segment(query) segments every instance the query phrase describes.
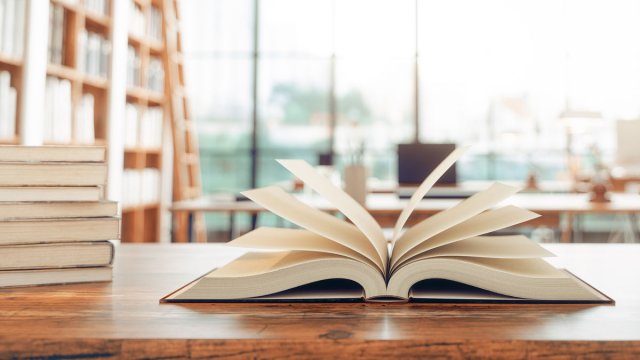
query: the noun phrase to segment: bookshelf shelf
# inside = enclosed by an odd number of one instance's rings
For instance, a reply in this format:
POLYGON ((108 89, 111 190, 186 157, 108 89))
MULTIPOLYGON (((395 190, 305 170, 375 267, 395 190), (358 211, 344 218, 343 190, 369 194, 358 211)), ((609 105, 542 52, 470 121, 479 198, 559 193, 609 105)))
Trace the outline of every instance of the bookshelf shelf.
POLYGON ((109 86, 109 82, 108 79, 93 76, 89 75, 84 75, 82 78, 83 85, 86 86, 96 89, 101 90, 107 90, 109 86))
POLYGON ((142 45, 146 45, 145 40, 142 38, 132 34, 129 34, 128 36, 128 40, 129 44, 137 48, 138 50, 144 46, 142 45))
POLYGON ((147 41, 147 47, 149 48, 150 52, 151 55, 160 56, 163 50, 163 45, 159 42, 152 39, 148 40, 147 41))
POLYGON ((66 79, 72 81, 77 81, 83 76, 77 70, 73 68, 68 66, 49 63, 47 66, 47 75, 52 76, 63 79, 66 79))
POLYGON ((127 96, 133 100, 131 101, 149 102, 153 105, 157 105, 159 106, 163 104, 164 95, 155 91, 147 89, 142 87, 137 86, 135 87, 131 87, 127 88, 127 96))
POLYGON ((15 138, 8 138, 0 139, 0 144, 3 145, 14 145, 19 144, 20 140, 18 137, 13 137, 15 138))
POLYGON ((91 28, 93 30, 98 32, 102 32, 106 33, 109 29, 111 25, 111 19, 106 16, 99 15, 89 12, 85 12, 85 19, 87 28, 91 28))
POLYGON ((1 53, 0 54, 0 69, 4 69, 6 67, 7 70, 17 69, 21 67, 23 64, 22 60, 18 57, 13 56, 1 53))

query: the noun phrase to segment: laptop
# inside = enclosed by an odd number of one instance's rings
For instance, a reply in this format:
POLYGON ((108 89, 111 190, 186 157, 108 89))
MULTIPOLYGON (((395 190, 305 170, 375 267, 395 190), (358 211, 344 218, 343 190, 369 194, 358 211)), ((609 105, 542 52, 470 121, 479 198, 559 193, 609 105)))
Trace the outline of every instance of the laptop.
MULTIPOLYGON (((398 180, 399 186, 397 192, 400 198, 409 198, 413 193, 419 184, 456 148, 456 144, 452 143, 411 143, 407 144, 398 144, 397 152, 398 168, 398 180)), ((425 197, 428 198, 463 199, 473 195, 473 191, 461 189, 457 187, 457 179, 456 164, 447 170, 425 197)))

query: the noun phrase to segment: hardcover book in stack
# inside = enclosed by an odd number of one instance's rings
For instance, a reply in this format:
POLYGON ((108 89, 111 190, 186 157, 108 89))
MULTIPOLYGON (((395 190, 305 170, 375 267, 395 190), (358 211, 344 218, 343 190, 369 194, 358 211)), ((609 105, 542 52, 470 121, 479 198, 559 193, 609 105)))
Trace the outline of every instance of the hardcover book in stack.
POLYGON ((116 202, 102 200, 107 173, 104 147, 46 146, 42 147, 0 146, 0 287, 74 283, 111 280, 112 272, 111 266, 114 254, 114 246, 109 240, 120 239, 120 221, 116 202))

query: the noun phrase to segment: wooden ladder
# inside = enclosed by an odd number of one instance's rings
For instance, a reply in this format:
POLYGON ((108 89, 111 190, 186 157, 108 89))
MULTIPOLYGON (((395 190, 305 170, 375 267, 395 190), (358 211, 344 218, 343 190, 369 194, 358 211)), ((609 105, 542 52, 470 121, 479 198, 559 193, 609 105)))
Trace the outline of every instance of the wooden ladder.
MULTIPOLYGON (((188 107, 188 101, 185 90, 184 66, 179 21, 179 16, 177 0, 163 0, 163 34, 165 41, 164 51, 165 83, 165 104, 168 108, 173 137, 174 159, 173 200, 178 201, 194 199, 202 197, 202 188, 196 127, 189 114, 188 107)), ((206 228, 203 214, 199 212, 192 214, 180 212, 174 214, 174 237, 176 242, 188 242, 193 239, 197 242, 206 242, 206 228)))

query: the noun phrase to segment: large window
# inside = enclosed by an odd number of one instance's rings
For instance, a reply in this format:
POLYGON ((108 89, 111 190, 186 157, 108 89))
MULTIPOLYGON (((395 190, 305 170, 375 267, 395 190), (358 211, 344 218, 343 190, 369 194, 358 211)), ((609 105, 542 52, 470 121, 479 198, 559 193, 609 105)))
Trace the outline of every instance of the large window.
POLYGON ((595 145, 610 159, 615 150, 614 120, 640 117, 640 0, 449 0, 182 0, 188 83, 192 112, 198 121, 205 192, 238 191, 255 185, 260 186, 291 178, 273 159, 288 157, 304 158, 314 164, 321 153, 332 152, 337 165, 342 167, 363 144, 365 161, 375 178, 394 179, 396 170, 395 151, 396 143, 418 140, 473 144, 472 153, 460 168, 462 179, 524 179, 530 169, 535 168, 544 179, 555 179, 566 175, 567 154, 585 154, 595 145), (560 114, 569 111, 598 113, 598 120, 576 128, 560 119, 560 114))

